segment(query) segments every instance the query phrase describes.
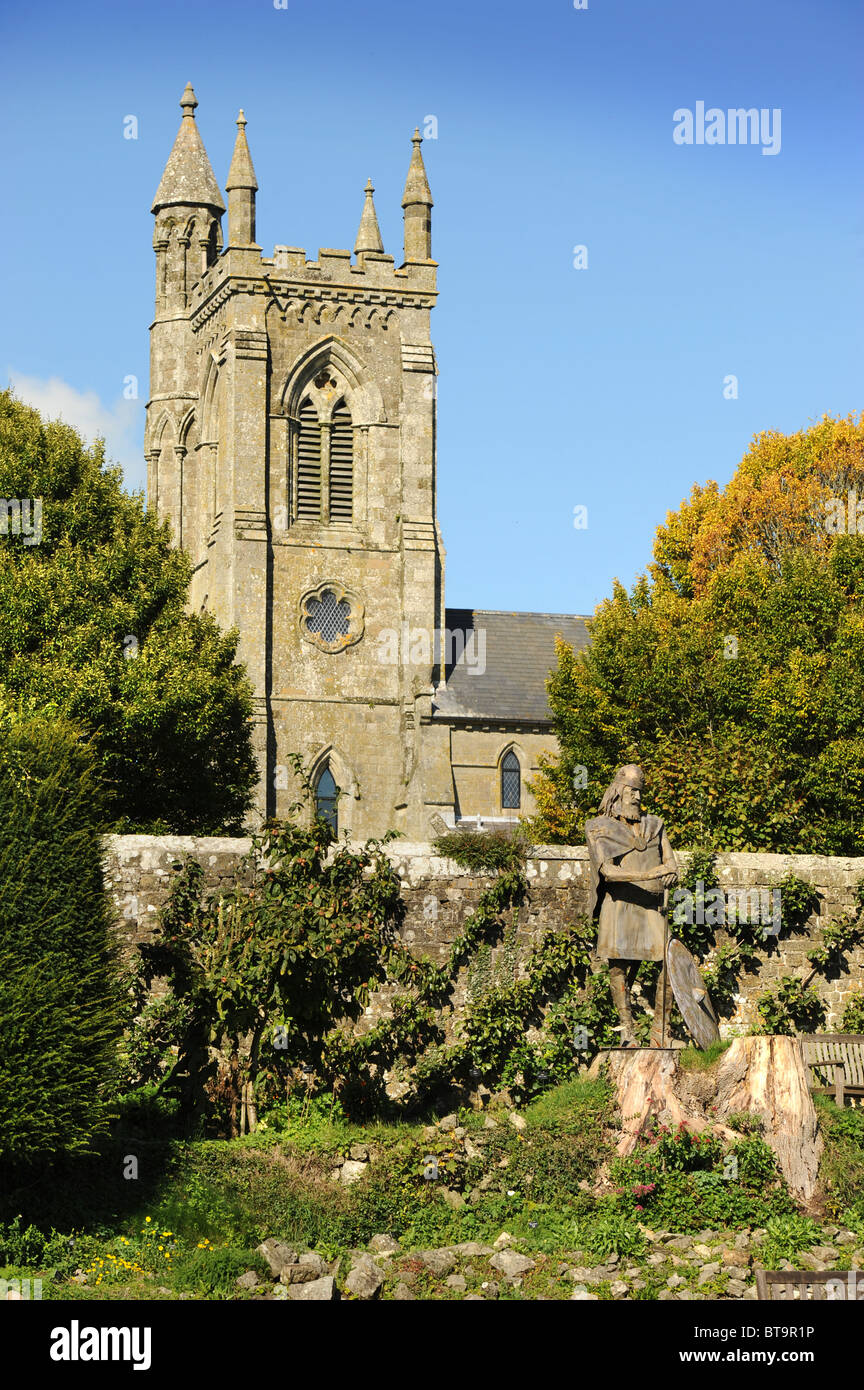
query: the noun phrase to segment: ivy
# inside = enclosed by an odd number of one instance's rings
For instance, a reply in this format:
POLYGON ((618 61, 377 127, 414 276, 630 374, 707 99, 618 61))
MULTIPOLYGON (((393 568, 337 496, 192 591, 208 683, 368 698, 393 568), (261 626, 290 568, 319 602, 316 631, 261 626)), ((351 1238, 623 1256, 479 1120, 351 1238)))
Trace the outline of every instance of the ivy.
POLYGON ((842 1031, 857 1034, 864 1034, 864 990, 859 988, 847 1001, 842 1020, 842 1031))
POLYGON ((800 979, 788 975, 782 977, 776 993, 766 992, 757 999, 757 1011, 760 1021, 759 1032, 766 1034, 793 1034, 797 1032, 814 1032, 824 1023, 825 1007, 816 992, 800 979))
MULTIPOLYGON (((592 972, 593 924, 583 920, 545 931, 520 968, 516 954, 518 916, 528 892, 524 838, 457 834, 435 842, 442 854, 454 837, 475 868, 490 876, 442 962, 415 955, 404 944, 402 884, 385 849, 393 834, 358 848, 337 840, 326 821, 297 816, 268 826, 256 836, 234 892, 209 900, 202 867, 192 859, 178 865, 169 901, 128 985, 133 1018, 127 1031, 126 1078, 129 1085, 148 1083, 179 1097, 187 1110, 224 1108, 222 1117, 234 1133, 255 1125, 255 1102, 284 1101, 294 1088, 333 1095, 350 1115, 393 1110, 384 1086, 388 1075, 408 1082, 403 1107, 419 1106, 441 1090, 483 1083, 509 1087, 518 1101, 529 1100, 618 1039, 606 968, 592 972), (470 989, 455 1022, 455 989, 466 967, 470 989), (363 1015, 375 995, 388 1013, 373 1023, 363 1015), (492 950, 504 937, 505 969, 492 969, 492 950), (152 996, 156 979, 164 986, 158 1000, 152 996)), ((758 923, 732 922, 705 975, 720 1011, 732 1008, 739 975, 765 946, 758 923)), ((762 994, 757 1005, 763 1031, 788 1032, 817 1026, 824 1009, 808 982, 785 977, 777 994, 762 994)), ((864 933, 864 926, 848 921, 826 929, 824 944, 809 955, 814 970, 834 964, 864 933)), ((716 857, 708 847, 692 854, 680 883, 698 898, 717 886, 716 857)), ((793 930, 813 909, 813 889, 788 875, 782 882, 784 930, 793 930)), ((713 945, 713 927, 695 922, 679 932, 700 959, 713 945)), ((648 967, 640 982, 647 988, 657 967, 648 967)))
POLYGON ((818 971, 822 973, 842 968, 844 955, 851 949, 858 945, 864 937, 864 927, 860 919, 845 917, 838 922, 829 924, 824 928, 822 944, 807 953, 807 958, 813 968, 813 975, 818 971))
POLYGON ((818 909, 819 899, 818 894, 810 883, 789 872, 771 887, 779 890, 781 907, 781 932, 802 931, 810 915, 818 909))
MULTIPOLYGON (((767 935, 765 922, 740 911, 740 898, 734 909, 729 902, 725 916, 725 939, 718 945, 714 942, 713 927, 703 926, 675 928, 696 956, 702 958, 713 948, 711 964, 703 971, 705 982, 718 1013, 728 1015, 734 1011, 741 973, 756 968, 766 949, 790 933, 803 930, 811 914, 818 909, 819 897, 812 885, 790 872, 768 886, 772 913, 775 893, 779 893, 780 915, 777 933, 767 935)), ((822 946, 815 948, 806 955, 813 969, 804 981, 785 976, 777 993, 764 992, 757 1001, 760 1032, 790 1032, 818 1027, 826 1013, 814 991, 809 988, 816 973, 841 966, 844 953, 864 937, 864 928, 857 921, 846 920, 826 926, 822 946)), ((715 857, 710 851, 695 851, 680 882, 694 894, 694 916, 699 918, 700 894, 703 908, 709 890, 717 885, 715 857)))
MULTIPOLYGON (((846 967, 845 955, 864 939, 864 879, 856 885, 857 916, 846 915, 838 921, 828 923, 823 931, 822 943, 808 951, 806 956, 812 971, 803 979, 784 975, 777 991, 763 993, 757 1000, 760 1033, 779 1033, 812 1032, 824 1025, 826 1009, 812 985, 815 975, 838 972, 846 967)), ((818 896, 810 885, 790 874, 780 881, 783 929, 800 930, 818 904, 818 896)), ((849 1030, 855 1018, 855 1010, 847 1007, 841 1026, 849 1030)))

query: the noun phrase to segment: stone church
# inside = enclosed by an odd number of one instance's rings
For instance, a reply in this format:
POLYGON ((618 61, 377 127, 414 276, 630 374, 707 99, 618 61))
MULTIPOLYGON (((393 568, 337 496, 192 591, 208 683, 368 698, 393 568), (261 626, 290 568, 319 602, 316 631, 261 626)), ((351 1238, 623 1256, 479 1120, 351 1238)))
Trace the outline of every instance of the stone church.
POLYGON ((580 616, 446 609, 443 546, 436 513, 436 360, 429 329, 438 267, 432 256, 431 194, 416 131, 404 191, 404 255, 399 267, 383 249, 370 181, 367 185, 354 249, 322 249, 312 261, 301 248, 280 244, 268 258, 256 243, 256 181, 242 110, 227 181, 227 238, 222 228, 225 205, 197 127, 195 94, 186 86, 180 128, 154 200, 156 284, 146 436, 149 504, 166 520, 194 566, 190 603, 240 633, 239 653, 255 690, 255 740, 260 769, 258 813, 279 816, 297 796, 291 754, 300 753, 324 813, 355 837, 378 836, 391 827, 418 841, 459 822, 500 823, 532 812, 529 783, 540 751, 555 747, 545 689, 557 632, 578 648, 588 639, 580 616))

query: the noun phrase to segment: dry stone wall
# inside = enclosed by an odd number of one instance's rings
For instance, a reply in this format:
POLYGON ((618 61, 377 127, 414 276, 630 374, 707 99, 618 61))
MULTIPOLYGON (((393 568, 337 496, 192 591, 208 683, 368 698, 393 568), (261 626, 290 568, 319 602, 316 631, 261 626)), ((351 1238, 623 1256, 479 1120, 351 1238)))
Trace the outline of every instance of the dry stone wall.
MULTIPOLYGON (((735 1015, 723 1026, 726 1033, 742 1032, 754 1022, 756 996, 775 987, 782 974, 802 976, 810 972, 805 953, 821 943, 824 927, 855 907, 855 885, 864 878, 864 859, 741 853, 718 855, 717 871, 723 891, 768 891, 788 872, 814 885, 820 904, 803 931, 766 948, 757 969, 742 976, 735 1015)), ((151 937, 159 909, 167 899, 173 866, 191 854, 202 863, 208 890, 215 895, 232 890, 247 871, 242 862, 251 845, 248 839, 131 835, 107 837, 104 876, 115 905, 119 941, 126 957, 151 937)), ((528 864, 529 896, 514 920, 506 922, 501 942, 491 951, 480 951, 461 978, 453 1000, 457 1011, 470 991, 480 991, 493 981, 513 978, 519 964, 546 931, 586 913, 588 884, 587 850, 583 847, 538 847, 528 864)), ((429 844, 396 842, 389 854, 402 880, 407 910, 403 932, 407 946, 440 962, 491 878, 465 869, 437 855, 429 844)), ((814 986, 827 1007, 826 1031, 838 1030, 846 1001, 864 980, 864 946, 848 953, 848 972, 816 977, 814 986)), ((370 1013, 370 1021, 384 1004, 380 999, 370 1013)), ((725 936, 721 928, 717 935, 718 946, 725 936)))

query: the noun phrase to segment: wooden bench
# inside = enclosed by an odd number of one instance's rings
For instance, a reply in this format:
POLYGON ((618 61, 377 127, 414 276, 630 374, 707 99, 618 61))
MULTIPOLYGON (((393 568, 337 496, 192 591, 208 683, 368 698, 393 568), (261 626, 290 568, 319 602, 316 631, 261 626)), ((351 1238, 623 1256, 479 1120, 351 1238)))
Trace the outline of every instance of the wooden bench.
POLYGON ((799 1035, 805 1062, 812 1071, 810 1091, 821 1094, 832 1094, 838 1106, 843 1106, 845 1096, 864 1097, 864 1035, 842 1034, 799 1035))
POLYGON ((757 1298, 761 1301, 856 1301, 864 1296, 864 1271, 768 1271, 756 1269, 757 1298))

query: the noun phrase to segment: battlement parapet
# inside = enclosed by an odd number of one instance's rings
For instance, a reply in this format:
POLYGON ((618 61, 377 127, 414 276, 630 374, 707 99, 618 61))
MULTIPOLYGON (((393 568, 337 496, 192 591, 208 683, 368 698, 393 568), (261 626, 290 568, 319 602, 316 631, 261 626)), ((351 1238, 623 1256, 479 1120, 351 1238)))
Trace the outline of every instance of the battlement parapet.
POLYGON ((242 261, 232 265, 232 251, 226 253, 200 277, 191 290, 188 311, 193 331, 197 332, 235 294, 258 294, 270 297, 283 317, 292 303, 299 312, 304 304, 321 307, 338 303, 355 306, 374 305, 431 309, 437 296, 434 263, 395 268, 392 256, 364 252, 360 264, 351 264, 351 252, 324 248, 320 250, 317 262, 307 260, 303 248, 277 247, 272 260, 256 256, 253 264, 248 252, 244 252, 242 261))

